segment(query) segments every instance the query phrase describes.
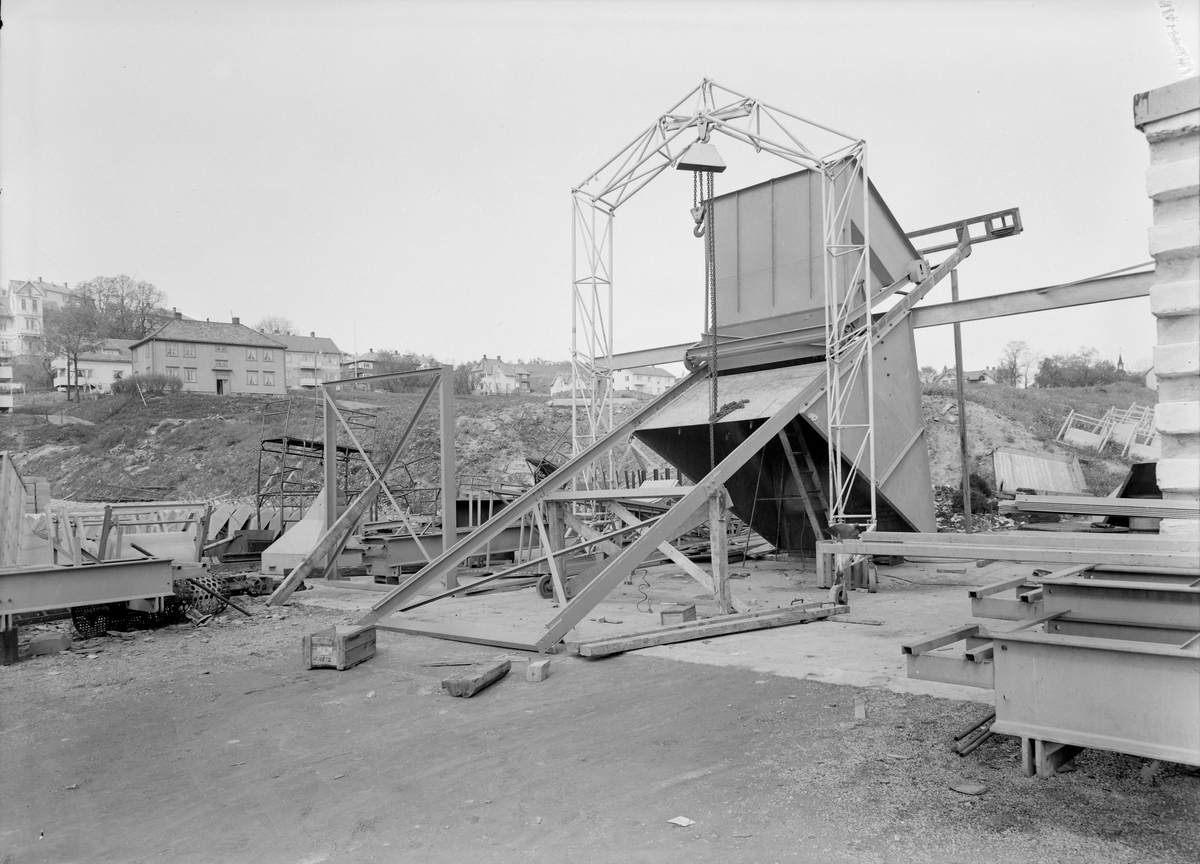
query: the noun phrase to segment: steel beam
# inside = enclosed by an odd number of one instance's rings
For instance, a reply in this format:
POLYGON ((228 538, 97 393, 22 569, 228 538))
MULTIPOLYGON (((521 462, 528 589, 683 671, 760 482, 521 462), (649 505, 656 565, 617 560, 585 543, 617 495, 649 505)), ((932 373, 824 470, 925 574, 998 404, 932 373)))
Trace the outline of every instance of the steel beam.
MULTIPOLYGON (((173 596, 173 573, 170 559, 149 558, 106 562, 81 566, 12 567, 0 568, 0 617, 9 618, 16 614, 87 605, 124 602, 173 596)), ((8 629, 6 621, 0 629, 8 629)))
POLYGON ((681 525, 706 503, 710 496, 718 493, 728 480, 801 412, 811 406, 824 392, 824 382, 817 378, 798 393, 775 415, 765 420, 731 453, 724 459, 654 525, 629 545, 564 607, 547 626, 547 633, 538 640, 538 649, 544 651, 559 642, 602 600, 662 543, 673 538, 681 525))
POLYGON ((932 327, 1091 304, 1147 296, 1154 281, 1154 271, 1149 271, 1102 278, 1087 279, 1071 283, 915 308, 911 312, 913 328, 932 327))

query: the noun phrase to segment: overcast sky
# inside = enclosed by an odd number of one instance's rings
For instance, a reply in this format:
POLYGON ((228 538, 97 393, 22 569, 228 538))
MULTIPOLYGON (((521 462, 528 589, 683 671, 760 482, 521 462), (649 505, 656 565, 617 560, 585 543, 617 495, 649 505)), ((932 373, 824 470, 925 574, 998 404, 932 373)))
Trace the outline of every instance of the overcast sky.
MULTIPOLYGON (((705 78, 867 139, 873 181, 906 231, 1016 205, 1021 208, 1025 234, 982 246, 960 268, 962 296, 971 297, 1070 281, 1148 260, 1147 144, 1132 124, 1132 96, 1182 77, 1161 5, 1174 5, 1184 48, 1200 61, 1196 3, 1165 0, 1061 2, 694 3, 438 2, 65 2, 6 0, 0 42, 0 280, 42 277, 63 284, 122 272, 153 283, 189 316, 251 323, 277 313, 349 351, 388 348, 461 361, 481 356, 567 358, 570 347, 570 190, 705 78)), ((690 177, 668 171, 618 212, 614 334, 618 352, 697 339, 703 316, 702 248, 692 235, 690 177)), ((1148 365, 1155 334, 1147 299, 963 325, 967 368, 994 365, 1006 341, 1020 338, 1044 354, 1095 346, 1103 356, 1148 365)), ((718 138, 730 170, 716 179, 718 193, 795 170, 789 163, 718 138)), ((954 363, 949 327, 919 333, 919 362, 939 367, 954 363)), ((949 299, 945 282, 928 300, 949 299)))

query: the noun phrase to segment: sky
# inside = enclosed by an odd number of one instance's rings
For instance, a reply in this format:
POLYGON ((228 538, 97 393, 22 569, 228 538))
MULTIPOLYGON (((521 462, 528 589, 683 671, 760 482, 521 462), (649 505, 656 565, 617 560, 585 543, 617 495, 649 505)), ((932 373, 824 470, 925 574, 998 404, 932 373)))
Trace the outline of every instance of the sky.
MULTIPOLYGON (((1183 78, 1178 46, 1200 63, 1198 4, 1176 0, 865 2, 308 2, 301 0, 73 2, 7 0, 0 44, 0 280, 40 278, 62 284, 122 273, 151 282, 188 316, 253 324, 268 314, 286 315, 300 332, 332 337, 343 351, 408 350, 455 362, 488 357, 566 359, 571 350, 571 191, 705 78, 867 140, 872 180, 906 231, 1015 206, 1022 210, 1023 235, 979 246, 960 268, 962 298, 1068 282, 1148 261, 1147 143, 1132 123, 1132 96, 1183 78), (1174 45, 1163 6, 1177 15, 1174 45)), ((613 335, 617 352, 696 340, 704 317, 703 249, 692 235, 690 177, 666 172, 617 212, 613 335)), ((994 367, 1007 341, 1022 340, 1044 355, 1090 347, 1130 368, 1149 366, 1155 335, 1147 298, 962 325, 966 368, 994 367)), ((716 180, 718 194, 796 170, 788 163, 721 138, 717 143, 731 168, 716 180)), ((921 365, 954 365, 951 327, 917 332, 921 365)), ((925 302, 949 300, 948 279, 925 302)))

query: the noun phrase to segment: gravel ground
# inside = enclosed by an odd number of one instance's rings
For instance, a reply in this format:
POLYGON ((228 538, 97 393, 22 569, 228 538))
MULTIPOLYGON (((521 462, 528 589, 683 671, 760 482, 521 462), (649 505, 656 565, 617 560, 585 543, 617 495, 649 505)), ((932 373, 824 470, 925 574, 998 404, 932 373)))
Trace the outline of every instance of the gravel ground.
POLYGON ((438 686, 445 669, 419 666, 432 659, 493 657, 497 650, 381 632, 379 656, 347 672, 300 670, 300 636, 348 619, 346 612, 299 605, 272 611, 247 597, 255 618, 227 613, 209 627, 184 625, 76 643, 69 653, 30 658, 0 672, 0 861, 550 861, 1185 862, 1200 861, 1200 772, 1168 764, 1150 781, 1142 778, 1145 761, 1097 751, 1080 754, 1075 769, 1045 781, 1022 777, 1016 739, 996 736, 965 758, 952 752, 951 732, 987 711, 981 705, 630 655, 597 661, 555 656, 548 681, 529 685, 519 661, 508 678, 471 700, 449 699, 438 686), (950 790, 963 782, 987 787, 978 797, 950 790), (696 821, 686 829, 665 823, 680 814, 696 821), (868 716, 855 720, 855 702, 862 700, 868 716))

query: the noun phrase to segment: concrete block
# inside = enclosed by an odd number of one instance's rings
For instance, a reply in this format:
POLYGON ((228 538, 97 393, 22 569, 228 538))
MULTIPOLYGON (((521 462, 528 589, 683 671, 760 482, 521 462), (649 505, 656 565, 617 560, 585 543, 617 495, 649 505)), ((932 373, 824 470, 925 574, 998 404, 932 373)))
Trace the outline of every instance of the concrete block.
POLYGON ((1143 130, 1149 143, 1154 145, 1189 136, 1193 136, 1200 132, 1200 110, 1188 110, 1160 120, 1146 124, 1143 130))
POLYGON ((690 604, 664 608, 660 614, 660 619, 661 625, 665 626, 683 623, 696 620, 696 609, 694 604, 690 604))
POLYGON ((1162 519, 1159 525, 1159 535, 1176 539, 1193 539, 1200 538, 1200 520, 1168 519, 1162 519))
POLYGON ((37 634, 30 639, 28 645, 29 655, 34 656, 55 653, 67 650, 71 647, 72 641, 66 633, 54 632, 37 634))
POLYGON ((1200 280, 1155 283, 1150 292, 1151 310, 1156 317, 1169 317, 1200 314, 1200 280))
POLYGON ((1165 458, 1160 460, 1156 466, 1156 477, 1158 485, 1166 498, 1171 493, 1179 492, 1194 494, 1200 487, 1200 455, 1191 457, 1165 458))
POLYGON ((1200 222, 1195 219, 1152 226, 1148 232, 1148 243, 1151 256, 1155 258, 1174 258, 1193 257, 1200 254, 1200 222))
POLYGON ((1177 435, 1189 435, 1200 434, 1200 401, 1159 404, 1156 408, 1156 428, 1164 434, 1177 435))
POLYGON ((1195 196, 1200 194, 1200 157, 1176 160, 1151 166, 1147 172, 1147 194, 1152 198, 1159 201, 1195 196))
POLYGON ((550 675, 550 658, 537 661, 532 661, 527 665, 526 674, 527 681, 534 683, 541 682, 550 675))
POLYGON ((1156 376, 1160 379, 1173 377, 1194 376, 1200 374, 1200 343, 1192 342, 1164 345, 1159 345, 1154 348, 1154 360, 1153 364, 1156 376))

